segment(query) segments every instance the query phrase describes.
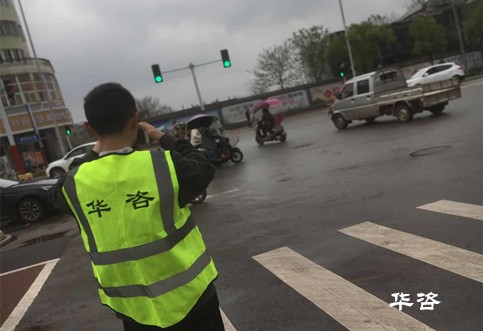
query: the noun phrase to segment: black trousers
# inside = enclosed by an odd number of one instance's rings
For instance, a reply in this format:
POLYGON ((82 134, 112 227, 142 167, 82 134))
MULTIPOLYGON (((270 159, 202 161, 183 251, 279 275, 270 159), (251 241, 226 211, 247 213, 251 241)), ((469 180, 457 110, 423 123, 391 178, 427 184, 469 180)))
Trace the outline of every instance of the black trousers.
POLYGON ((139 324, 133 321, 123 320, 124 328, 125 331, 157 331, 161 330, 168 331, 225 331, 219 308, 219 303, 216 291, 212 298, 202 305, 193 309, 187 316, 187 317, 177 324, 170 327, 164 328, 139 324))

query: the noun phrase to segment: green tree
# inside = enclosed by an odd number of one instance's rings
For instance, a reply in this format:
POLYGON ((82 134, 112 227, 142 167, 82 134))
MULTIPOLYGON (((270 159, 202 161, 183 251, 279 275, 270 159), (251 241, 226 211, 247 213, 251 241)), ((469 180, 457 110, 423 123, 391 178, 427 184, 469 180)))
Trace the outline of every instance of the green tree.
POLYGON ((267 49, 260 53, 257 60, 258 62, 256 68, 254 69, 255 81, 253 84, 265 90, 275 86, 281 89, 296 85, 301 82, 301 76, 296 69, 296 63, 293 48, 290 42, 286 41, 281 45, 276 45, 271 48, 267 49))
POLYGON ((327 29, 322 26, 314 26, 308 29, 301 29, 294 33, 290 40, 296 52, 296 59, 301 66, 303 70, 306 81, 310 82, 321 81, 327 69, 326 50, 329 38, 329 33, 327 29))
POLYGON ((480 45, 483 49, 483 2, 479 1, 468 13, 462 24, 463 26, 463 32, 470 41, 480 45))
POLYGON ((173 110, 172 108, 166 105, 161 105, 159 99, 151 96, 147 96, 143 98, 135 100, 139 115, 139 119, 141 120, 156 116, 163 114, 172 112, 173 110))
POLYGON ((331 69, 332 73, 335 77, 338 77, 341 64, 344 63, 350 67, 350 61, 346 41, 344 35, 335 35, 335 34, 330 37, 328 45, 326 51, 326 57, 329 65, 331 69))
POLYGON ((433 54, 444 51, 448 45, 447 36, 447 32, 444 26, 440 24, 431 16, 419 16, 412 21, 409 27, 409 34, 414 40, 414 44, 412 52, 416 55, 427 54, 430 56, 431 63, 433 63, 433 54))
POLYGON ((379 64, 383 65, 383 54, 388 54, 390 51, 390 46, 396 42, 396 38, 394 32, 387 24, 382 17, 373 16, 371 20, 366 21, 359 24, 352 24, 349 30, 349 38, 353 52, 354 64, 358 71, 366 72, 373 69, 379 64))

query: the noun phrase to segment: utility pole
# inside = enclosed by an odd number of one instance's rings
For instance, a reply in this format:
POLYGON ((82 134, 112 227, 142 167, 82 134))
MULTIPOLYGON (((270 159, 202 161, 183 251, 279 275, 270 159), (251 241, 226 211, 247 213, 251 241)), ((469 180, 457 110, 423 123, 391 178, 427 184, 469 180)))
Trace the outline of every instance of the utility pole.
POLYGON ((339 0, 339 3, 342 17, 347 46, 350 60, 353 78, 354 76, 355 78, 356 74, 353 59, 351 49, 347 31, 346 23, 343 9, 342 0, 339 0))
POLYGON ((32 51, 38 72, 42 80, 42 83, 47 101, 50 113, 54 124, 55 130, 56 139, 59 143, 61 151, 61 155, 64 155, 66 152, 65 145, 60 133, 56 117, 52 105, 51 98, 47 83, 44 75, 41 70, 38 58, 36 54, 35 48, 30 33, 21 2, 21 0, 18 0, 19 7, 21 11, 21 13, 27 33, 29 41, 32 51))
POLYGON ((459 19, 458 14, 456 8, 454 4, 454 0, 450 0, 454 18, 456 27, 456 29, 459 41, 461 54, 464 68, 465 72, 469 70, 465 51, 461 32, 459 19))
POLYGON ((195 65, 195 64, 190 63, 187 67, 175 69, 167 71, 164 71, 163 74, 171 73, 188 69, 192 70, 191 71, 195 87, 197 93, 198 101, 199 101, 202 112, 205 112, 205 109, 201 94, 194 69, 197 67, 209 65, 215 63, 222 62, 222 60, 213 60, 215 61, 211 61, 204 63, 195 65))
POLYGON ((188 67, 191 71, 197 94, 200 105, 202 112, 205 112, 204 106, 199 88, 195 73, 194 69, 195 67, 191 62, 188 67))

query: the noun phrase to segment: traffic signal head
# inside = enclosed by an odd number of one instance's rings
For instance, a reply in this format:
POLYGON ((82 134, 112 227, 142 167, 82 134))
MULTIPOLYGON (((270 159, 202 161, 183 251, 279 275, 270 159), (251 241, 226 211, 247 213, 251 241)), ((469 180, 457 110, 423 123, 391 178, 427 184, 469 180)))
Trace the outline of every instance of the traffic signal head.
POLYGON ((66 126, 65 129, 66 135, 69 136, 70 136, 72 132, 71 131, 70 127, 68 126, 66 126))
POLYGON ((225 49, 220 51, 221 53, 222 60, 224 68, 228 68, 231 67, 231 62, 229 57, 228 50, 225 49))
POLYGON ((340 77, 344 77, 345 75, 345 63, 342 63, 340 66, 340 72, 339 70, 340 77))
POLYGON ((343 70, 341 70, 340 73, 340 77, 344 77, 345 75, 343 70))
POLYGON ((160 68, 158 64, 154 64, 156 65, 152 65, 152 70, 155 82, 158 83, 164 82, 163 81, 163 77, 160 68))

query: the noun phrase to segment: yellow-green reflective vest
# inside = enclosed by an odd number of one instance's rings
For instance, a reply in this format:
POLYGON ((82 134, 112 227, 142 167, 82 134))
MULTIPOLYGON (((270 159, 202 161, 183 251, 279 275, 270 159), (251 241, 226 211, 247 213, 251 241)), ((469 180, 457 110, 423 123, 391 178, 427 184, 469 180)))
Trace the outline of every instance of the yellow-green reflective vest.
POLYGON ((128 154, 111 154, 81 165, 66 176, 63 188, 63 193, 79 225, 85 247, 90 256, 94 275, 99 285, 99 293, 102 303, 142 324, 167 327, 178 323, 188 314, 207 287, 217 276, 217 271, 203 241, 202 236, 190 217, 190 209, 179 207, 178 198, 179 187, 170 152, 139 151, 128 154))

